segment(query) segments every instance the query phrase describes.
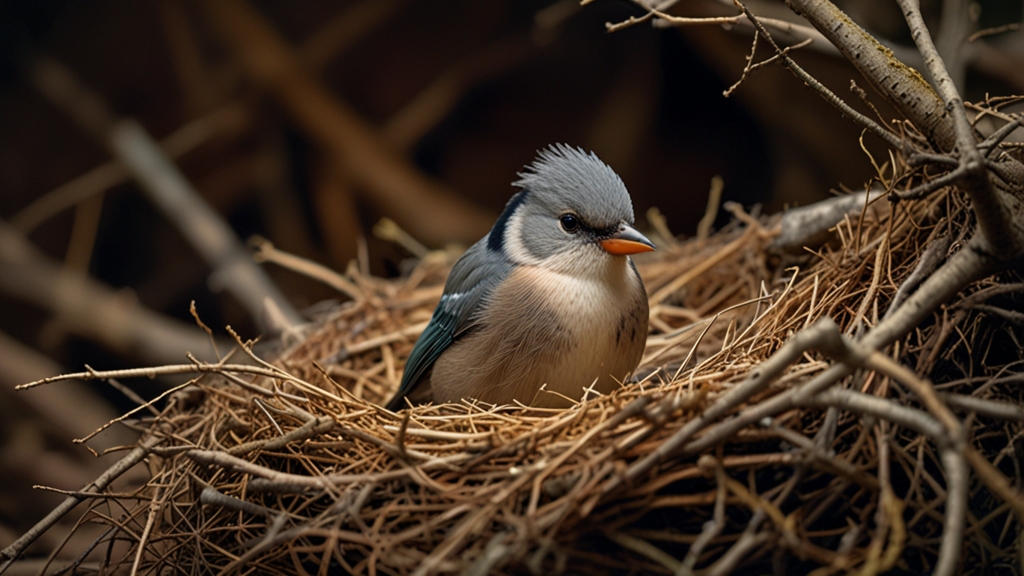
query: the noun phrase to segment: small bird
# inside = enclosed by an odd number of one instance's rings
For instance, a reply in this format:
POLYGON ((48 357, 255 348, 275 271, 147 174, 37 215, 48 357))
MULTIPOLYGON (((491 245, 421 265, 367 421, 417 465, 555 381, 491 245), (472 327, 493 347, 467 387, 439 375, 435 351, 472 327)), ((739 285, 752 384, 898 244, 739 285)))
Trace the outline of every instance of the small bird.
POLYGON ((501 406, 516 401, 535 407, 564 407, 585 397, 587 388, 608 394, 637 367, 645 346, 648 324, 648 302, 642 280, 629 255, 654 250, 654 244, 635 229, 631 199, 620 177, 595 155, 566 145, 554 145, 544 149, 513 185, 521 189, 509 201, 487 236, 475 243, 454 265, 437 308, 409 356, 398 393, 387 403, 388 410, 397 411, 407 403, 448 403, 470 398, 501 406))

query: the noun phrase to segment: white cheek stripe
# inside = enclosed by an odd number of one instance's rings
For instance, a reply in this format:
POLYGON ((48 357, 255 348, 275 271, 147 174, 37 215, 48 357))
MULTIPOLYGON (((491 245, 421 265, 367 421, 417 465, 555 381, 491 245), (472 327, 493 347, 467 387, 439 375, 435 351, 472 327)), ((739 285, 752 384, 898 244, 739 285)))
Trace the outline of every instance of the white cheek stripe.
POLYGON ((511 261, 520 265, 537 265, 542 261, 532 255, 522 241, 522 231, 524 216, 522 209, 518 209, 509 220, 505 231, 504 244, 506 254, 511 261))

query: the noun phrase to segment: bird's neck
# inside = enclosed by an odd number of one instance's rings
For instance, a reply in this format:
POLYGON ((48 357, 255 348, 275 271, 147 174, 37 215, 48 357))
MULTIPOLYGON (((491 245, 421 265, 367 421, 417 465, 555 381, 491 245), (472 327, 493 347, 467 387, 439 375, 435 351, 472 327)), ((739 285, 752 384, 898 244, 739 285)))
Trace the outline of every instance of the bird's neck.
POLYGON ((627 256, 611 255, 596 247, 553 256, 541 262, 539 266, 552 272, 586 281, 592 281, 618 283, 628 277, 629 267, 629 260, 627 256))

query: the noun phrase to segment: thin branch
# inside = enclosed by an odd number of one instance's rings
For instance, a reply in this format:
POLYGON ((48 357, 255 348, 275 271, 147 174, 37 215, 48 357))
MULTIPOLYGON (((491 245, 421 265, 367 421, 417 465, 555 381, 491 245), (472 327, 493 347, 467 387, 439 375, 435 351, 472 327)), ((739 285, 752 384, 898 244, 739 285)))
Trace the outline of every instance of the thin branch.
POLYGON ((240 512, 257 516, 268 517, 276 517, 280 512, 231 496, 222 493, 211 486, 205 486, 200 493, 199 500, 201 504, 221 507, 240 512))
POLYGON ((870 415, 883 419, 904 428, 912 430, 930 438, 942 438, 946 434, 943 425, 921 410, 902 405, 894 401, 869 394, 843 389, 839 387, 833 387, 814 396, 805 396, 794 401, 793 406, 822 408, 835 407, 841 410, 870 415))
POLYGON ((806 84, 817 92, 825 100, 859 125, 871 132, 895 149, 902 149, 903 143, 895 134, 879 125, 870 118, 853 109, 834 93, 823 85, 790 58, 775 42, 756 16, 752 14, 746 6, 737 0, 737 4, 756 29, 772 47, 780 57, 783 64, 795 75, 806 84))
POLYGON ((17 386, 16 389, 22 390, 59 381, 79 379, 84 380, 90 380, 116 378, 147 378, 151 379, 157 376, 179 374, 210 373, 222 373, 229 372, 248 373, 295 382, 301 381, 282 370, 258 366, 235 364, 200 364, 170 365, 144 368, 102 371, 91 370, 84 372, 57 375, 17 386))
POLYGON ((917 288, 926 278, 933 274, 946 257, 953 242, 952 236, 946 233, 928 244, 919 258, 918 262, 911 274, 903 281, 893 298, 886 313, 886 317, 893 311, 899 308, 913 290, 917 288))
POLYGON ((951 116, 955 134, 956 147, 964 170, 964 188, 972 199, 972 206, 978 219, 979 227, 991 253, 1012 258, 1024 251, 1024 237, 1019 227, 1013 225, 1012 217, 996 192, 983 159, 982 151, 978 148, 975 136, 957 88, 935 46, 921 14, 918 0, 897 0, 903 12, 917 46, 924 58, 926 66, 936 85, 936 89, 951 116))
POLYGON ((1024 312, 983 304, 977 304, 971 307, 972 309, 998 316, 1019 326, 1024 326, 1024 312))
MULTIPOLYGON (((40 536, 67 514, 85 498, 76 494, 69 496, 59 505, 21 537, 0 552, 0 560, 7 559, 5 563, 0 566, 0 573, 4 572, 22 552, 40 536)), ((162 442, 164 438, 154 435, 150 435, 143 439, 130 453, 110 467, 107 471, 94 481, 82 488, 79 492, 84 493, 100 492, 122 474, 142 461, 148 454, 150 449, 162 442)))
POLYGON ((940 396, 944 402, 952 408, 975 413, 979 415, 1000 420, 1024 422, 1024 405, 998 400, 992 400, 958 394, 941 394, 940 396))
MULTIPOLYGON (((941 13, 935 37, 935 44, 937 52, 943 63, 943 68, 948 74, 957 90, 962 91, 965 87, 965 82, 968 62, 970 58, 971 47, 967 45, 967 39, 977 26, 977 18, 971 15, 972 8, 970 0, 942 0, 941 5, 941 13)), ((926 53, 921 51, 922 57, 926 53)))
POLYGON ((607 32, 612 33, 634 26, 634 25, 650 21, 655 15, 655 10, 651 10, 639 17, 631 16, 626 20, 616 23, 607 22, 605 25, 607 32))
POLYGON ((726 474, 723 466, 717 459, 713 459, 715 477, 717 485, 715 503, 711 520, 705 523, 700 535, 690 547, 682 563, 675 572, 675 576, 692 576, 694 568, 706 546, 724 530, 726 524, 725 517, 725 503, 727 495, 726 482, 726 474))
POLYGON ((731 96, 747 77, 751 73, 788 55, 790 51, 799 49, 807 46, 811 43, 811 39, 806 39, 796 44, 783 48, 782 52, 757 63, 753 63, 754 52, 759 36, 755 30, 752 50, 750 54, 747 58, 748 62, 741 73, 741 77, 732 85, 723 92, 723 96, 727 98, 731 96))
POLYGON ((331 269, 316 262, 278 250, 270 240, 260 237, 256 237, 250 240, 256 251, 253 257, 259 263, 270 262, 320 281, 346 295, 356 302, 365 298, 363 291, 351 281, 331 269))
POLYGON ((890 344, 901 338, 917 326, 940 305, 947 302, 971 283, 999 269, 999 262, 977 247, 976 237, 971 239, 962 249, 951 256, 949 260, 924 281, 918 289, 899 307, 890 314, 865 336, 861 343, 870 348, 877 349, 890 344))
POLYGON ((971 43, 979 39, 989 36, 1003 33, 1011 31, 1018 31, 1021 27, 1021 23, 1011 23, 995 27, 979 30, 967 37, 966 42, 971 43))
POLYGON ((1021 125, 1023 118, 1018 116, 1013 121, 1009 122, 994 132, 982 142, 978 144, 978 148, 981 153, 990 156, 998 148, 999 144, 1013 132, 1017 127, 1021 125))
POLYGON ((960 165, 959 161, 955 158, 946 154, 936 154, 918 151, 910 154, 906 157, 907 166, 914 167, 922 166, 928 164, 936 164, 948 167, 955 168, 960 165))
POLYGON ((955 184, 967 175, 967 168, 961 165, 957 168, 939 177, 935 178, 909 190, 903 191, 895 191, 890 192, 889 197, 891 201, 913 200, 925 198, 933 192, 941 188, 955 184))
POLYGON ((964 547, 963 536, 966 522, 969 476, 966 462, 963 453, 963 444, 958 445, 940 445, 940 457, 943 465, 946 481, 946 493, 943 530, 937 562, 932 572, 933 576, 951 576, 956 573, 958 563, 964 547))

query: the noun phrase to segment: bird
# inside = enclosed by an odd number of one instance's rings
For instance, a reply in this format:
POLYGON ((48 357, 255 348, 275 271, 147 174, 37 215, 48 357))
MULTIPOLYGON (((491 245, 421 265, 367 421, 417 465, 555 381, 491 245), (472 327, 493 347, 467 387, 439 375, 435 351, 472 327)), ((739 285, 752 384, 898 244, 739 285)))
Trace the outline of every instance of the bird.
POLYGON ((495 405, 521 404, 541 408, 565 408, 587 397, 591 390, 603 394, 611 392, 633 373, 644 351, 648 329, 648 301, 641 276, 629 255, 656 250, 654 244, 634 227, 632 200, 620 177, 594 154, 565 144, 553 144, 539 151, 534 161, 525 167, 513 184, 517 189, 487 235, 470 247, 453 266, 436 309, 409 355, 398 391, 385 407, 396 412, 408 404, 447 403, 473 399, 495 405))

